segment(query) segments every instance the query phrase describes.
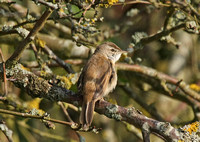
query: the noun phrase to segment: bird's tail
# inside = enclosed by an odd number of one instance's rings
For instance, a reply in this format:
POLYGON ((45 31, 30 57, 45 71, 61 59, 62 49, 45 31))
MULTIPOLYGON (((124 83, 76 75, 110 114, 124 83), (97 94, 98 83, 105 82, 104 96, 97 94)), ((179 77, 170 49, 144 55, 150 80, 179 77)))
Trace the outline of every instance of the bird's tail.
POLYGON ((91 102, 84 103, 84 101, 82 105, 82 110, 80 116, 80 122, 82 125, 84 129, 88 129, 92 122, 93 118, 94 109, 95 105, 95 101, 91 101, 91 102))

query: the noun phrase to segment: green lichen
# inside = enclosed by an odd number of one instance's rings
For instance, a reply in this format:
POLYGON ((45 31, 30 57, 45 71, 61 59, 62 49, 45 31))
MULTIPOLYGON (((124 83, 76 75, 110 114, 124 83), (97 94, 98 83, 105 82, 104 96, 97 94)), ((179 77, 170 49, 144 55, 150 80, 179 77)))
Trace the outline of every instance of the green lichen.
POLYGON ((110 118, 114 118, 116 120, 121 121, 122 120, 122 116, 119 114, 118 113, 118 106, 116 105, 109 105, 111 106, 107 106, 106 109, 105 115, 109 117, 110 118))
POLYGON ((133 107, 130 108, 129 107, 127 113, 128 117, 133 117, 131 116, 135 113, 132 113, 137 110, 133 107))

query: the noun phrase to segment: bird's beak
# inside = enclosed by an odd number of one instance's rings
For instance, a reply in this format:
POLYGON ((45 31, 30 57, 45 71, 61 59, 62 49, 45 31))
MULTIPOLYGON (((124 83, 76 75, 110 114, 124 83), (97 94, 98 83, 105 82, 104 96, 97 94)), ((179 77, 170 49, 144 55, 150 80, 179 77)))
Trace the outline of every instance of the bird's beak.
POLYGON ((121 52, 122 54, 125 53, 129 53, 126 51, 122 50, 121 52))

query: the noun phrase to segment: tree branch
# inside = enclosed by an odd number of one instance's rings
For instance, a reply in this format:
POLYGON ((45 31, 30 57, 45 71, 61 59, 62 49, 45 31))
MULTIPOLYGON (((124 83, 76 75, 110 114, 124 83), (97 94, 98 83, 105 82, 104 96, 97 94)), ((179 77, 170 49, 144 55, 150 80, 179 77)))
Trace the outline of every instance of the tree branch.
POLYGON ((75 123, 73 123, 64 121, 58 120, 43 116, 34 115, 26 113, 22 113, 8 110, 0 109, 0 113, 2 113, 16 116, 20 117, 27 118, 39 119, 53 122, 66 125, 71 126, 73 124, 75 123))
POLYGON ((140 44, 144 45, 153 41, 155 41, 161 38, 161 37, 166 36, 171 33, 175 31, 185 27, 185 23, 183 23, 181 24, 176 26, 170 29, 166 30, 164 30, 155 34, 141 39, 139 43, 140 44))
POLYGON ((140 105, 142 106, 140 107, 143 107, 146 111, 150 113, 151 115, 152 116, 156 119, 160 121, 164 121, 164 120, 159 114, 156 109, 145 103, 143 99, 139 95, 135 94, 136 93, 132 91, 130 87, 129 89, 128 87, 124 85, 120 85, 121 88, 126 92, 129 97, 133 99, 140 105))
MULTIPOLYGON (((18 64, 17 64, 11 69, 7 68, 7 75, 18 88, 24 89, 27 93, 33 97, 40 97, 48 99, 54 101, 61 101, 69 103, 80 106, 81 104, 82 97, 80 95, 76 94, 73 92, 64 88, 54 85, 49 84, 48 81, 45 80, 37 76, 30 72, 23 69, 22 65, 18 64)), ((145 116, 140 112, 134 108, 126 108, 116 105, 114 105, 108 102, 104 101, 99 101, 99 103, 96 103, 95 110, 95 111, 108 117, 114 119, 118 121, 124 121, 134 125, 135 126, 141 129, 146 122, 152 134, 152 132, 157 134, 163 137, 167 140, 170 141, 177 140, 181 139, 184 134, 184 132, 183 131, 179 131, 173 127, 168 123, 162 122, 149 118, 145 116)), ((0 72, 1 74, 3 70, 2 68, 2 64, 0 64, 0 72)), ((40 119, 41 119, 41 116, 35 118, 40 119)), ((28 115, 27 117, 33 117, 29 115, 28 115)), ((16 114, 20 116, 22 115, 20 114, 16 114)))
POLYGON ((43 0, 31 0, 34 1, 36 4, 39 3, 48 7, 52 9, 58 9, 60 7, 56 4, 54 4, 50 2, 47 2, 43 0))
POLYGON ((3 65, 3 71, 4 85, 4 95, 6 96, 8 92, 7 83, 6 73, 5 60, 3 56, 3 54, 1 48, 0 49, 0 55, 3 65))
POLYGON ((14 53, 12 55, 7 61, 6 64, 10 66, 11 65, 16 64, 20 58, 22 53, 26 48, 28 44, 32 41, 37 33, 44 25, 46 21, 51 14, 52 13, 52 9, 48 8, 47 9, 37 22, 26 38, 22 41, 16 49, 14 53))
POLYGON ((9 129, 3 120, 0 120, 0 130, 4 133, 7 138, 9 142, 13 142, 13 138, 12 137, 13 131, 9 129))
MULTIPOLYGON (((157 71, 151 68, 145 67, 146 66, 132 65, 121 63, 119 63, 117 64, 116 65, 119 70, 133 71, 139 74, 145 75, 145 76, 153 78, 155 80, 159 80, 160 82, 169 83, 173 85, 177 86, 177 87, 175 91, 174 89, 174 93, 178 92, 178 90, 177 88, 180 88, 184 93, 197 100, 200 101, 200 95, 196 92, 191 89, 190 88, 184 81, 181 81, 175 78, 163 73, 157 71)), ((166 86, 163 86, 163 87, 166 92, 166 86)), ((170 93, 169 91, 168 94, 170 93)), ((159 86, 161 86, 160 84, 159 86)))
MULTIPOLYGON (((118 70, 130 71, 134 72, 134 75, 144 81, 148 83, 152 86, 155 91, 161 93, 165 95, 184 102, 191 106, 193 109, 195 113, 200 112, 200 103, 198 99, 196 99, 196 97, 199 98, 199 94, 191 89, 190 89, 189 85, 184 82, 185 81, 180 81, 179 79, 175 78, 163 73, 159 72, 152 68, 138 65, 133 65, 122 63, 117 63, 116 66, 118 70)), ((66 60, 66 62, 75 65, 79 65, 84 63, 84 61, 79 59, 77 60, 66 60)), ((152 116, 156 117, 158 120, 162 121, 162 118, 157 115, 156 113, 152 112, 152 116)), ((134 95, 129 91, 128 95, 132 97, 135 99, 136 99, 134 95)), ((36 67, 38 66, 30 66, 30 62, 28 65, 29 68, 36 67)), ((57 66, 59 65, 53 64, 48 65, 51 66, 57 66)), ((140 101, 138 102, 144 107, 143 103, 140 101)), ((149 109, 151 109, 146 106, 147 108, 149 109)))
POLYGON ((54 60, 62 67, 69 73, 75 73, 70 65, 71 64, 69 64, 65 62, 61 59, 55 54, 54 53, 49 47, 45 45, 42 49, 44 51, 50 56, 48 57, 54 60))
POLYGON ((144 123, 142 127, 142 131, 143 141, 146 142, 150 142, 150 132, 148 123, 144 123))

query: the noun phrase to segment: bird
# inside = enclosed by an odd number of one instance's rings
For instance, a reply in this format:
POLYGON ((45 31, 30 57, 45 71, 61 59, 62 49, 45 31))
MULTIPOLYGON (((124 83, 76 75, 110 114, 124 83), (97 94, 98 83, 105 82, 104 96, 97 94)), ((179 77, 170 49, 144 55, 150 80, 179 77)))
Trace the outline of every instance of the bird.
POLYGON ((82 108, 80 116, 80 123, 82 126, 83 130, 88 130, 92 122, 95 105, 95 103, 99 100, 100 100, 115 88, 117 83, 117 74, 115 68, 115 64, 119 59, 122 53, 126 53, 126 51, 121 50, 117 45, 111 42, 105 42, 97 47, 94 53, 83 68, 79 78, 77 88, 78 86, 78 92, 82 97, 83 99, 82 104, 82 108))

